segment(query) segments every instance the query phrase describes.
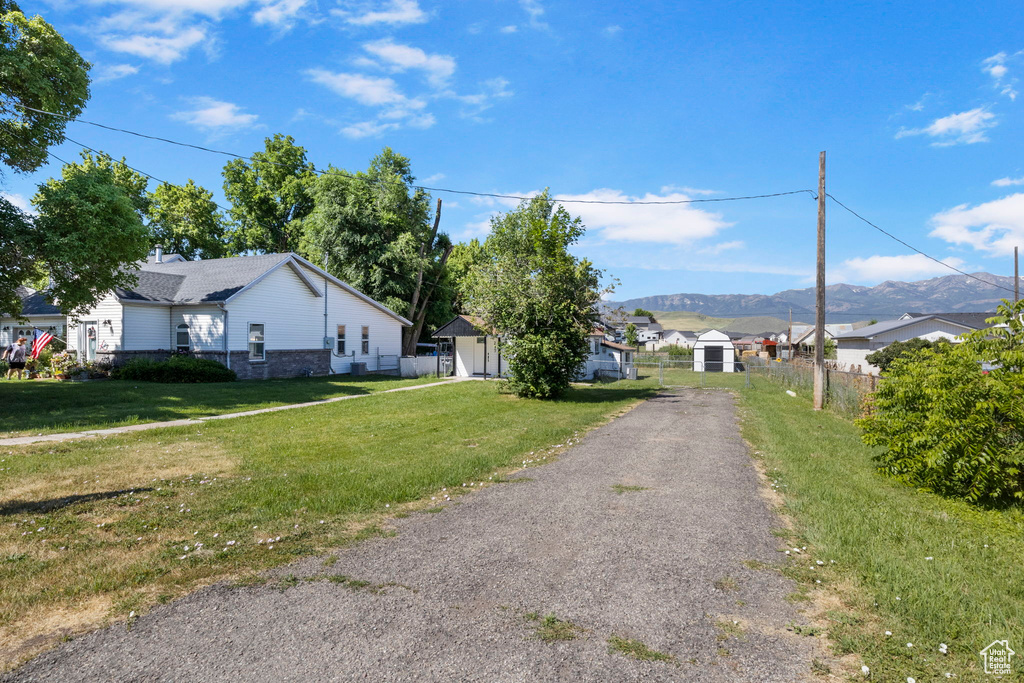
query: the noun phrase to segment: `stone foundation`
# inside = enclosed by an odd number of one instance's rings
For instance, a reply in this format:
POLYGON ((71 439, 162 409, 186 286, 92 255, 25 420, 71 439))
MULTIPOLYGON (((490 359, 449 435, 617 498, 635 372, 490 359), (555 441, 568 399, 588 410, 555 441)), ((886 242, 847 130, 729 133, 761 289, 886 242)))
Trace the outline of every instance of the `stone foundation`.
MULTIPOLYGON (((235 371, 239 380, 288 378, 311 375, 319 377, 330 373, 330 349, 309 349, 307 350, 267 350, 265 361, 249 361, 248 351, 232 351, 230 355, 230 368, 235 371)), ((134 358, 149 358, 156 361, 165 361, 172 355, 170 351, 157 350, 155 351, 117 351, 97 353, 97 362, 119 366, 134 358)), ((197 351, 190 354, 195 357, 211 360, 227 365, 225 351, 197 351)))

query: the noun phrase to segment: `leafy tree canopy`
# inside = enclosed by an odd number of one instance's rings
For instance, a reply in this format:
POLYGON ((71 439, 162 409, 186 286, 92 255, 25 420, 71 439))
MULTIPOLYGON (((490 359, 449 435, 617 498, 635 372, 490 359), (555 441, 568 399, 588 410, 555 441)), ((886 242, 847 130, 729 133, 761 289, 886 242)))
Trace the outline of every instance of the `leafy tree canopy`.
POLYGON ((881 372, 887 372, 892 364, 896 359, 922 349, 933 349, 940 350, 949 345, 947 341, 943 340, 935 342, 920 338, 915 338, 907 341, 895 341, 882 349, 866 356, 865 360, 872 365, 877 366, 881 372))
POLYGON ((475 238, 467 242, 454 245, 452 253, 447 265, 447 275, 453 294, 453 305, 456 313, 467 313, 466 298, 468 291, 470 274, 473 268, 483 262, 485 253, 483 246, 479 240, 475 238))
POLYGON ((636 325, 632 323, 628 323, 625 328, 624 335, 627 344, 631 346, 637 346, 639 338, 638 337, 638 329, 636 325))
POLYGON ((639 316, 654 317, 653 312, 646 309, 641 308, 637 307, 634 311, 632 315, 635 316, 639 316))
POLYGON ((553 398, 563 394, 578 374, 589 353, 588 336, 598 318, 596 308, 602 293, 599 289, 600 274, 587 259, 577 259, 569 251, 569 247, 579 241, 585 229, 580 219, 573 217, 545 191, 542 195, 522 202, 517 209, 492 219, 492 231, 484 245, 484 261, 473 268, 468 301, 470 311, 482 319, 486 327, 496 329, 502 340, 504 357, 508 358, 509 386, 521 397, 553 398))
POLYGON ((32 201, 38 211, 32 242, 33 254, 44 257, 52 285, 51 293, 64 312, 74 317, 85 312, 102 296, 116 287, 135 284, 136 275, 122 266, 145 258, 149 249, 149 236, 131 199, 118 182, 113 168, 96 165, 83 169, 71 164, 60 179, 52 179, 41 186, 32 201))
POLYGON ((13 0, 0 0, 0 162, 18 172, 30 172, 39 168, 47 159, 47 148, 63 141, 67 119, 78 117, 89 97, 89 65, 55 29, 38 15, 28 19, 13 0), (55 113, 58 117, 25 110, 20 105, 55 113))
POLYGON ((232 235, 232 247, 235 252, 253 251, 258 253, 299 252, 303 241, 302 220, 313 211, 313 201, 310 191, 316 177, 313 164, 307 161, 305 148, 295 144, 293 137, 277 134, 265 140, 265 149, 254 153, 250 161, 238 159, 228 162, 223 169, 225 195, 232 204, 230 214, 236 225, 232 235))
POLYGON ((162 183, 148 196, 149 207, 147 212, 150 219, 149 227, 154 244, 162 245, 168 252, 180 254, 189 260, 215 258, 220 258, 228 254, 225 240, 227 221, 213 200, 211 192, 196 184, 190 179, 184 186, 162 183))
POLYGON ((872 414, 857 422, 864 430, 863 441, 885 449, 876 459, 880 471, 915 486, 977 502, 995 502, 1024 499, 1024 321, 1024 299, 1014 304, 1004 300, 991 322, 997 326, 966 334, 962 342, 939 350, 930 347, 906 352, 894 358, 874 397, 872 414))

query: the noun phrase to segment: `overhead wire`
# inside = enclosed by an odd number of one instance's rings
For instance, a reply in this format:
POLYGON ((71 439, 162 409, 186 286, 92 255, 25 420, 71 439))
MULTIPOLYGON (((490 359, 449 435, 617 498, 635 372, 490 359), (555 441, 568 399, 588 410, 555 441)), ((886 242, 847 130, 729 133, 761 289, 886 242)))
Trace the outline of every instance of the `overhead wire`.
MULTIPOLYGON (((19 104, 22 109, 96 127, 107 130, 174 145, 251 162, 255 161, 252 157, 231 152, 180 141, 104 124, 19 104)), ((815 191, 808 189, 755 195, 728 197, 675 200, 628 201, 622 200, 554 199, 558 203, 609 205, 678 205, 748 200, 778 197, 806 193, 813 195, 815 191)), ((516 200, 520 201, 536 198, 531 196, 503 194, 435 187, 423 185, 410 185, 414 188, 429 191, 491 198, 516 200)), ((373 184, 373 179, 332 169, 319 169, 314 164, 311 169, 319 175, 337 176, 373 184)), ((291 168, 291 165, 261 159, 261 162, 291 168)))

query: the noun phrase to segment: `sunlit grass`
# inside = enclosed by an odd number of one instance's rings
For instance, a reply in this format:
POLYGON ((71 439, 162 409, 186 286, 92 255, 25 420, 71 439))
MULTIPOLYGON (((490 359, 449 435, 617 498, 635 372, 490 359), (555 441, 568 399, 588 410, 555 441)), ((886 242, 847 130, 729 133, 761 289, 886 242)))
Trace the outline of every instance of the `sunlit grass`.
POLYGON ((570 439, 651 393, 649 383, 627 382, 573 389, 564 400, 549 402, 522 400, 500 392, 496 383, 468 382, 411 392, 401 392, 295 410, 58 445, 38 445, 0 451, 0 645, 7 666, 30 651, 18 649, 34 635, 49 643, 63 632, 76 632, 177 597, 201 585, 230 577, 251 577, 253 572, 340 545, 365 534, 380 533, 390 516, 435 507, 446 498, 477 489, 519 467, 529 452, 553 454, 570 439))

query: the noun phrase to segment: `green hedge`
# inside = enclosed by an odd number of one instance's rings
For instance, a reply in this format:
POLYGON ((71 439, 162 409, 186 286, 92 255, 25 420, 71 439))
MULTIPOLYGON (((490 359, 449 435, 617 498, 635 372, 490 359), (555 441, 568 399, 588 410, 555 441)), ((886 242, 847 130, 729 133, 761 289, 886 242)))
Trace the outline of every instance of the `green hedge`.
POLYGON ((165 361, 157 361, 147 358, 136 358, 113 370, 111 376, 115 379, 169 383, 203 383, 236 381, 237 377, 234 371, 215 361, 176 354, 165 361))

